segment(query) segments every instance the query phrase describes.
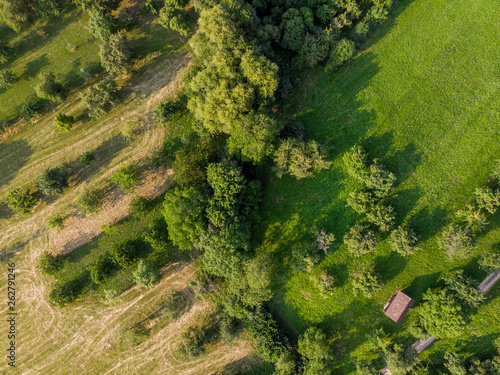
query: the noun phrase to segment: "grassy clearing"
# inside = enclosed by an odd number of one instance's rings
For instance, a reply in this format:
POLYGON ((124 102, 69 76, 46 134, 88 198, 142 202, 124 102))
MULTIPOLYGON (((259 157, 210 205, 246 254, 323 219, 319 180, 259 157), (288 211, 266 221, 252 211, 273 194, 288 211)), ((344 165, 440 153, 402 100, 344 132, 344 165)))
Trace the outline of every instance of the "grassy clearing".
MULTIPOLYGON (((493 22, 500 14, 500 6, 485 1, 448 3, 442 0, 407 1, 398 2, 391 19, 373 36, 366 49, 352 61, 334 73, 308 72, 300 77, 301 86, 288 107, 288 112, 305 125, 307 137, 328 144, 334 165, 330 171, 321 173, 315 178, 298 182, 287 176, 280 179, 270 175, 263 203, 262 221, 254 236, 260 251, 272 254, 276 264, 284 264, 277 271, 273 304, 300 333, 308 324, 319 324, 342 335, 337 342, 339 358, 338 373, 348 373, 353 370, 353 359, 364 357, 366 334, 382 326, 391 333, 404 332, 405 324, 397 325, 384 316, 381 308, 394 289, 402 289, 418 301, 426 289, 434 285, 441 272, 462 266, 480 280, 486 275, 478 270, 476 257, 450 263, 436 245, 436 235, 453 212, 462 207, 470 199, 475 188, 484 184, 495 159, 500 158, 498 123, 500 119, 498 51, 500 24, 493 22), (341 157, 355 143, 363 144, 371 158, 377 158, 397 176, 397 188, 388 201, 397 210, 396 224, 409 223, 419 234, 423 242, 422 251, 406 259, 391 253, 385 235, 375 255, 353 259, 341 243, 345 233, 359 218, 346 204, 347 195, 359 184, 347 176, 341 157), (337 245, 320 265, 336 277, 338 287, 332 296, 322 298, 305 273, 293 274, 289 267, 291 246, 305 238, 313 224, 335 234, 337 245), (386 286, 372 299, 353 296, 348 281, 349 270, 359 268, 361 262, 374 264, 386 286)), ((480 308, 470 328, 476 332, 461 340, 461 348, 474 342, 478 353, 491 343, 492 332, 500 330, 499 321, 488 314, 500 308, 497 288, 488 304, 480 308)), ((481 237, 477 254, 488 251, 497 244, 500 234, 498 214, 490 219, 490 225, 481 237)), ((436 351, 451 343, 439 342, 431 351, 436 351)))

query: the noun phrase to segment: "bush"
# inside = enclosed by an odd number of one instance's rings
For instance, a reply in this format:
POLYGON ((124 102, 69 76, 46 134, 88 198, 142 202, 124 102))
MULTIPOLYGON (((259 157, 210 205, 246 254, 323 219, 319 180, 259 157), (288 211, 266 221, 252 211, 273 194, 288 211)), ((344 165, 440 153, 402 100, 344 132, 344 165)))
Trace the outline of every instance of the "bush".
POLYGON ((388 232, 394 224, 395 217, 394 212, 394 208, 391 206, 377 206, 374 210, 367 213, 366 217, 368 221, 378 226, 381 232, 388 232))
POLYGON ((344 236, 344 243, 346 243, 349 252, 351 252, 354 256, 358 257, 365 254, 376 251, 377 241, 378 243, 378 237, 374 231, 370 230, 368 226, 358 224, 351 228, 349 232, 344 236))
POLYGON ((73 302, 78 296, 81 292, 83 287, 83 283, 81 279, 77 278, 66 282, 56 281, 54 287, 49 294, 49 298, 51 302, 55 303, 61 307, 63 307, 65 304, 73 302))
POLYGON ((367 269, 353 273, 350 278, 352 283, 353 291, 356 295, 358 292, 362 292, 366 297, 370 298, 374 296, 376 292, 382 288, 382 286, 379 279, 375 273, 367 269))
POLYGON ((36 116, 42 112, 44 106, 40 100, 36 101, 38 102, 33 102, 29 101, 22 105, 20 112, 22 117, 23 117, 29 120, 30 119, 36 116))
POLYGON ((139 241, 135 240, 129 240, 118 244, 113 245, 110 250, 110 254, 118 265, 124 268, 129 266, 133 264, 139 260, 141 251, 141 245, 139 241))
POLYGON ((68 186, 67 178, 60 172, 59 168, 53 168, 44 170, 41 175, 38 176, 37 183, 39 189, 46 195, 50 196, 54 196, 62 194, 65 188, 69 187, 68 186))
POLYGON ((113 271, 115 267, 113 260, 109 255, 110 254, 106 254, 99 257, 99 258, 88 266, 88 270, 90 271, 90 275, 92 280, 95 284, 100 284, 100 285, 104 284, 113 271))
POLYGON ((26 214, 30 213, 32 208, 36 205, 36 199, 34 194, 30 193, 29 189, 23 192, 18 188, 7 195, 6 200, 8 207, 14 211, 21 213, 26 214))
POLYGON ((468 257, 475 249, 475 245, 469 227, 463 226, 451 223, 445 228, 438 240, 439 245, 450 259, 456 258, 461 259, 468 257))
POLYGON ((177 184, 182 187, 201 187, 205 185, 207 181, 207 177, 206 170, 211 157, 210 151, 206 145, 202 143, 198 143, 192 147, 179 150, 175 153, 175 159, 172 167, 175 172, 174 177, 177 184))
POLYGON ((330 53, 330 58, 326 66, 326 71, 334 69, 349 60, 354 56, 355 52, 355 45, 353 41, 344 38, 337 42, 333 47, 330 53))
POLYGON ((368 169, 368 173, 364 174, 362 180, 365 184, 368 189, 372 191, 376 198, 381 199, 387 196, 392 188, 396 180, 395 175, 388 171, 382 166, 378 164, 377 159, 375 159, 368 169))
POLYGON ((110 109, 113 106, 117 103, 118 97, 118 87, 115 81, 110 78, 108 78, 89 88, 81 95, 82 104, 88 109, 90 117, 98 118, 104 116, 110 109))
POLYGON ((140 196, 135 196, 131 201, 129 205, 129 215, 133 218, 137 219, 141 219, 145 217, 149 211, 150 207, 150 202, 147 198, 140 196))
POLYGON ((484 213, 481 210, 469 205, 468 204, 466 210, 460 210, 456 212, 456 220, 461 223, 465 224, 467 228, 469 228, 473 232, 478 232, 484 229, 487 224, 486 217, 484 213))
POLYGON ((75 120, 73 116, 63 115, 65 114, 59 113, 55 116, 55 121, 57 125, 60 130, 67 131, 71 130, 73 123, 74 125, 75 120))
POLYGON ((482 255, 478 262, 481 269, 485 270, 487 272, 492 272, 500 268, 500 253, 487 253, 482 255))
POLYGON ((205 332, 201 328, 194 326, 190 326, 181 336, 181 341, 179 346, 177 349, 177 353, 184 359, 191 359, 195 358, 200 355, 204 352, 203 345, 205 338, 205 332))
POLYGON ((417 246, 418 240, 414 232, 411 228, 405 228, 400 226, 395 231, 394 229, 391 233, 389 242, 392 250, 404 256, 408 256, 419 250, 419 247, 417 246))
POLYGON ((371 192, 367 191, 355 191, 350 193, 347 199, 347 204, 355 211, 359 214, 364 214, 371 210, 376 203, 376 199, 371 192))
POLYGON ((475 199, 477 203, 479 209, 484 209, 490 213, 490 214, 494 214, 500 205, 500 192, 495 190, 495 192, 488 188, 476 188, 475 193, 475 199))
POLYGON ((123 28, 131 25, 135 23, 135 18, 133 12, 130 8, 126 7, 123 7, 120 11, 118 15, 118 21, 119 25, 123 28))
POLYGON ((141 13, 146 13, 157 14, 160 9, 161 5, 160 0, 146 0, 144 4, 141 7, 141 13))
POLYGON ((120 33, 110 36, 108 41, 101 45, 99 54, 100 56, 101 64, 108 73, 114 75, 125 73, 128 71, 130 64, 130 52, 128 47, 126 38, 120 33))
POLYGON ((276 150, 274 160, 276 164, 275 169, 279 178, 285 173, 289 173, 297 179, 308 177, 312 177, 316 173, 324 169, 328 169, 332 162, 327 161, 323 151, 321 149, 319 144, 314 141, 304 142, 306 141, 290 138, 282 141, 278 149, 276 150))
POLYGON ((34 0, 33 5, 37 17, 42 19, 46 19, 59 16, 60 12, 60 6, 57 0, 34 0))
POLYGON ((50 101, 61 102, 63 99, 63 89, 62 85, 55 80, 55 75, 50 72, 43 72, 38 75, 37 80, 38 81, 34 88, 36 93, 40 98, 50 100, 50 101))
POLYGON ((0 89, 6 89, 11 87, 17 80, 17 78, 15 74, 9 69, 2 69, 4 70, 0 70, 0 89))
POLYGON ((164 219, 160 218, 148 227, 143 234, 144 240, 149 243, 154 250, 160 251, 165 249, 170 246, 170 242, 168 236, 167 226, 164 219))
POLYGON ((85 152, 84 154, 80 155, 80 161, 85 165, 90 165, 94 160, 94 154, 90 152, 85 152))
POLYGON ((138 183, 138 179, 136 171, 134 165, 122 165, 114 172, 110 180, 115 183, 122 191, 127 192, 131 192, 138 183))
POLYGON ((172 115, 178 111, 179 110, 179 106, 177 102, 171 99, 169 99, 160 103, 156 108, 154 114, 155 120, 159 122, 164 124, 168 123, 172 115))
POLYGON ((76 204, 79 210, 83 213, 88 214, 92 214, 97 212, 101 206, 103 201, 104 195, 102 191, 97 189, 87 189, 82 192, 77 199, 76 204))
POLYGON ((159 270, 155 268, 153 264, 147 263, 143 260, 140 260, 137 269, 133 273, 133 278, 136 284, 144 288, 148 288, 150 289, 155 287, 155 285, 159 283, 160 279, 160 275, 159 270))
POLYGON ((49 217, 48 222, 48 226, 52 228, 56 228, 60 229, 60 230, 64 228, 64 222, 65 220, 61 215, 57 214, 49 217))
POLYGON ((41 256, 39 262, 39 269, 45 274, 49 275, 53 275, 61 268, 62 264, 63 257, 59 255, 54 255, 48 252, 49 251, 44 251, 41 256))
POLYGON ((96 38, 100 39, 104 41, 108 39, 117 29, 117 20, 110 14, 106 12, 102 11, 91 11, 90 15, 89 24, 89 29, 92 35, 96 38))
POLYGON ((181 292, 175 292, 177 293, 170 294, 165 300, 162 305, 163 305, 161 312, 162 316, 166 317, 170 322, 178 318, 184 310, 186 306, 187 302, 186 298, 184 296, 181 292))

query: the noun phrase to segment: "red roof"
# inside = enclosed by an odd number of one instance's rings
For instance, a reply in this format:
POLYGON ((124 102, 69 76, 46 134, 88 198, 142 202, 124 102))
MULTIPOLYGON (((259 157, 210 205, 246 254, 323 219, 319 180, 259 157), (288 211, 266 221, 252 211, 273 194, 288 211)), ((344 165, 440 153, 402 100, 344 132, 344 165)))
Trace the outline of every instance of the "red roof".
POLYGON ((390 318, 397 323, 401 323, 405 316, 408 312, 413 304, 414 304, 414 300, 400 291, 399 290, 389 298, 389 300, 384 307, 385 314, 390 318))

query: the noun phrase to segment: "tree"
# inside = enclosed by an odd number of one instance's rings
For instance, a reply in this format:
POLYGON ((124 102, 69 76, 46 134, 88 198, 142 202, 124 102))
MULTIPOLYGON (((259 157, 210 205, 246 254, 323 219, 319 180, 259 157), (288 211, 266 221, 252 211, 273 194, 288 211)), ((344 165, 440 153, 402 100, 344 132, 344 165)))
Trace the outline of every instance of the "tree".
POLYGON ((178 32, 184 36, 188 35, 191 30, 191 26, 187 17, 187 13, 179 9, 176 9, 171 6, 166 4, 165 7, 160 10, 160 17, 162 26, 178 32))
POLYGON ((326 335, 322 330, 314 327, 309 327, 303 335, 299 338, 297 350, 307 361, 304 370, 304 374, 313 375, 317 373, 326 374, 331 374, 331 369, 326 368, 326 364, 333 359, 332 351, 326 335), (317 371, 321 369, 318 373, 317 371))
POLYGON ((488 272, 492 272, 500 268, 500 253, 487 253, 482 255, 478 262, 480 267, 481 268, 488 272))
POLYGON ((295 358, 291 351, 287 351, 281 354, 275 364, 275 373, 272 375, 294 375, 297 373, 296 368, 297 367, 295 358))
POLYGON ((355 191, 350 193, 347 199, 347 204, 355 211, 359 214, 364 214, 371 210, 376 203, 376 199, 371 192, 367 191, 355 191))
POLYGON ((55 118, 55 121, 59 129, 63 131, 70 131, 75 121, 74 117, 70 115, 65 115, 62 113, 58 113, 55 118))
POLYGON ((368 189, 372 191, 376 198, 381 199, 387 196, 392 188, 395 182, 396 178, 391 172, 387 171, 384 167, 379 164, 377 159, 375 159, 368 169, 367 173, 363 174, 361 179, 364 183, 368 189))
POLYGON ((334 46, 330 52, 330 57, 326 67, 326 71, 331 70, 336 68, 352 58, 355 53, 355 46, 354 42, 348 39, 344 38, 337 42, 334 46))
POLYGON ((274 143, 283 126, 282 122, 274 117, 262 112, 252 112, 244 116, 234 122, 230 137, 227 142, 230 154, 240 154, 258 164, 273 153, 274 149, 274 143))
POLYGON ((475 245, 472 238, 470 230, 468 227, 450 223, 444 230, 438 240, 439 245, 450 259, 455 258, 462 259, 468 257, 475 249, 475 245))
POLYGON ((326 255, 328 252, 328 250, 331 246, 335 240, 335 236, 331 233, 326 233, 328 232, 324 229, 319 230, 315 227, 313 227, 312 229, 313 235, 314 233, 316 237, 314 241, 318 250, 323 251, 326 255))
POLYGON ((366 159, 366 155, 363 149, 359 146, 355 145, 343 156, 343 160, 347 171, 350 176, 359 180, 362 181, 364 176, 368 171, 366 159))
POLYGON ((135 23, 135 19, 133 11, 129 8, 128 7, 124 7, 119 11, 118 20, 119 26, 123 28, 134 24, 135 23))
POLYGON ((165 200, 163 208, 163 212, 168 229, 169 237, 172 241, 174 245, 178 246, 182 250, 186 250, 191 249, 193 244, 200 236, 203 232, 206 224, 205 215, 205 198, 201 191, 195 188, 188 188, 186 189, 176 188, 172 191, 168 191, 165 195, 165 200))
POLYGON ((292 246, 292 253, 291 251, 292 259, 291 266, 294 271, 299 272, 305 270, 308 272, 311 272, 314 266, 320 262, 321 256, 317 248, 314 244, 308 243, 299 243, 292 246))
POLYGON ((44 251, 41 256, 39 262, 39 267, 42 272, 48 275, 53 275, 61 268, 62 264, 62 257, 59 255, 54 255, 48 252, 49 251, 44 251))
POLYGON ((307 31, 314 29, 313 18, 313 14, 310 8, 303 7, 299 9, 293 8, 289 8, 282 16, 282 21, 280 26, 282 30, 283 36, 281 44, 283 48, 289 49, 294 51, 298 51, 303 43, 307 31))
POLYGON ((130 64, 130 52, 127 43, 126 37, 120 33, 110 35, 109 39, 100 47, 100 54, 101 64, 108 73, 114 75, 125 73, 128 71, 130 64))
POLYGON ((404 256, 410 255, 419 250, 418 243, 418 239, 414 232, 411 228, 407 228, 400 226, 391 232, 390 238, 389 242, 392 250, 404 256))
POLYGON ((104 41, 108 39, 117 29, 117 20, 110 14, 105 11, 99 10, 94 10, 90 12, 89 29, 92 35, 96 38, 100 39, 104 41))
POLYGON ((165 249, 169 247, 170 243, 169 241, 168 234, 167 226, 164 219, 160 218, 150 225, 143 234, 143 239, 150 244, 153 249, 160 251, 165 249))
POLYGON ((24 192, 19 189, 15 189, 15 190, 9 193, 6 198, 6 201, 9 208, 16 212, 26 214, 30 213, 32 208, 36 205, 36 199, 34 194, 30 193, 30 190, 28 189, 24 192))
POLYGON ((100 256, 97 260, 90 264, 88 268, 90 272, 91 279, 95 284, 99 284, 101 285, 105 283, 107 279, 115 268, 115 265, 112 258, 107 254, 100 256))
POLYGON ((207 174, 206 170, 210 160, 212 159, 212 153, 208 146, 201 142, 197 142, 196 144, 188 148, 184 148, 176 151, 173 164, 174 176, 176 183, 183 188, 192 187, 201 187, 205 185, 207 181, 207 174))
POLYGON ((303 42, 300 48, 298 56, 294 58, 293 62, 296 66, 300 68, 311 67, 311 68, 316 66, 327 58, 329 50, 329 44, 325 37, 324 33, 317 35, 306 34, 303 42))
POLYGON ((62 307, 66 304, 74 301, 82 291, 83 284, 81 278, 77 278, 64 282, 60 281, 56 281, 55 285, 49 294, 49 300, 54 303, 62 307))
POLYGON ((443 277, 443 281, 445 282, 447 291, 453 294, 455 298, 460 300, 462 306, 466 306, 471 308, 478 307, 485 299, 484 295, 477 290, 475 282, 471 278, 464 276, 463 272, 462 270, 448 274, 443 277))
POLYGON ((33 0, 33 6, 37 17, 42 19, 46 19, 59 16, 60 12, 60 6, 57 0, 33 0))
POLYGON ((397 375, 412 374, 413 368, 417 362, 418 359, 417 352, 412 349, 408 351, 401 346, 396 344, 392 348, 388 347, 383 349, 383 356, 385 360, 387 366, 392 374, 397 375))
POLYGON ((0 89, 7 89, 11 87, 17 81, 17 77, 16 76, 12 71, 11 69, 2 69, 4 70, 0 70, 0 89))
POLYGON ((0 22, 17 32, 19 32, 24 24, 26 24, 29 19, 29 15, 30 11, 28 2, 21 0, 0 0, 0 22))
POLYGON ((176 100, 171 99, 167 99, 159 104, 156 108, 154 114, 156 122, 157 121, 163 124, 164 124, 168 123, 173 114, 177 112, 179 110, 179 106, 176 100))
POLYGON ((104 116, 117 101, 118 97, 118 87, 115 81, 110 78, 108 78, 89 88, 81 95, 82 104, 89 110, 89 116, 97 118, 104 116))
POLYGON ((88 214, 92 214, 97 212, 101 206, 103 201, 104 195, 102 191, 97 189, 86 188, 77 198, 76 204, 79 210, 83 213, 88 214))
POLYGON ((354 293, 362 292, 366 297, 370 298, 374 296, 376 292, 380 290, 382 286, 378 276, 373 272, 367 268, 356 272, 351 275, 351 280, 353 288, 354 293))
POLYGON ((200 355, 204 352, 203 345, 205 338, 205 332, 200 328, 195 326, 191 326, 183 334, 182 332, 180 343, 177 349, 178 354, 180 354, 183 358, 190 359, 195 358, 200 355))
POLYGON ((136 170, 133 164, 127 165, 123 164, 112 174, 111 181, 115 183, 122 191, 127 192, 131 192, 138 183, 139 182, 136 170))
POLYGON ((487 224, 486 218, 485 214, 480 210, 482 209, 477 209, 473 206, 467 205, 465 210, 460 210, 456 212, 456 220, 466 225, 466 227, 474 233, 478 232, 484 229, 487 224))
POLYGON ((54 196, 62 194, 65 188, 69 187, 68 186, 67 178, 62 174, 59 168, 45 169, 38 177, 37 182, 39 189, 45 194, 49 196, 54 196))
POLYGON ((394 224, 395 218, 394 210, 392 206, 378 205, 380 206, 375 207, 372 211, 368 212, 366 216, 369 221, 374 224, 378 226, 380 231, 385 232, 389 231, 394 224))
POLYGON ((60 229, 60 230, 64 228, 64 224, 65 218, 63 217, 59 214, 55 214, 55 215, 50 216, 48 220, 48 226, 52 228, 56 228, 60 229))
POLYGON ((453 375, 466 375, 469 373, 468 372, 463 361, 459 355, 455 353, 451 353, 447 352, 448 353, 445 353, 444 357, 446 361, 444 365, 449 372, 453 375))
POLYGON ((137 268, 133 273, 133 277, 136 284, 144 288, 153 289, 157 283, 158 284, 160 280, 160 276, 159 271, 155 268, 153 264, 145 262, 144 260, 140 260, 137 268))
POLYGON ((494 214, 500 205, 500 191, 493 191, 492 189, 485 187, 481 188, 476 188, 475 193, 475 198, 479 209, 484 209, 490 213, 490 214, 494 214))
POLYGON ((331 162, 327 161, 323 152, 321 149, 319 144, 314 141, 305 142, 305 141, 292 138, 289 138, 282 141, 278 149, 276 150, 274 160, 276 164, 275 168, 278 176, 280 177, 287 172, 298 179, 312 176, 323 169, 327 169, 331 166, 331 162))
POLYGON ((80 155, 79 160, 85 165, 89 165, 93 162, 94 158, 94 154, 90 152, 85 152, 84 154, 80 155))
POLYGON ((111 247, 110 254, 118 265, 125 268, 133 264, 138 261, 140 256, 141 250, 141 245, 140 241, 136 240, 127 240, 129 241, 122 242, 111 247))
POLYGON ((374 231, 369 229, 368 225, 362 225, 358 224, 353 227, 350 230, 344 237, 344 242, 347 246, 348 250, 355 256, 357 257, 371 252, 375 252, 378 240, 378 237, 374 231))
POLYGON ((146 198, 138 195, 133 198, 132 199, 129 205, 129 214, 132 218, 137 219, 141 219, 145 217, 149 211, 150 209, 150 201, 146 198))
POLYGON ((59 102, 63 101, 63 89, 62 85, 55 80, 55 75, 51 72, 43 72, 38 75, 37 80, 38 81, 35 87, 35 91, 38 97, 52 101, 59 102))

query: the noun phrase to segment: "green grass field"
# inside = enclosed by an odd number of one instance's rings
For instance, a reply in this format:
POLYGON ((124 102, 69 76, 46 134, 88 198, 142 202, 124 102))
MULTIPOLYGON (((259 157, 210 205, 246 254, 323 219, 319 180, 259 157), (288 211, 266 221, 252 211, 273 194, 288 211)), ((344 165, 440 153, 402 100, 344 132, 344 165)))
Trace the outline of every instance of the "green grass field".
MULTIPOLYGON (((353 360, 367 357, 365 335, 380 327, 404 338, 407 324, 397 325, 383 315, 382 306, 395 289, 402 289, 418 302, 429 287, 433 287, 442 272, 463 267, 480 281, 486 276, 477 266, 477 255, 498 246, 500 238, 500 214, 489 218, 490 224, 480 237, 476 256, 460 261, 449 262, 436 243, 436 235, 454 212, 471 199, 474 189, 487 183, 493 162, 499 158, 500 84, 500 24, 496 21, 500 15, 500 5, 486 1, 404 0, 397 4, 389 20, 368 40, 364 49, 350 62, 335 72, 326 74, 318 69, 299 76, 300 85, 286 112, 304 124, 307 136, 329 146, 333 167, 314 178, 298 181, 288 176, 278 179, 274 176, 269 177, 262 208, 262 220, 253 237, 260 251, 270 253, 278 264, 272 304, 300 334, 309 324, 318 324, 328 329, 332 335, 340 334, 335 343, 339 357, 336 373, 343 374, 353 371, 353 360), (397 187, 387 202, 395 207, 397 224, 407 223, 417 231, 422 240, 422 250, 408 259, 391 252, 384 234, 376 254, 354 259, 342 243, 343 236, 360 217, 346 205, 346 196, 359 185, 344 170, 342 154, 356 143, 363 145, 371 158, 377 158, 397 176, 397 187), (337 288, 332 296, 322 298, 304 273, 294 274, 289 265, 292 245, 304 239, 314 224, 335 234, 336 245, 319 267, 327 269, 336 278, 337 288), (353 296, 348 281, 349 270, 358 268, 362 262, 373 263, 386 286, 372 299, 353 296)), ((489 293, 494 296, 475 315, 468 334, 457 343, 440 341, 424 354, 431 355, 454 345, 468 353, 477 354, 486 351, 500 330, 498 314, 500 308, 499 287, 489 293)), ((411 321, 411 311, 406 321, 411 321)))

